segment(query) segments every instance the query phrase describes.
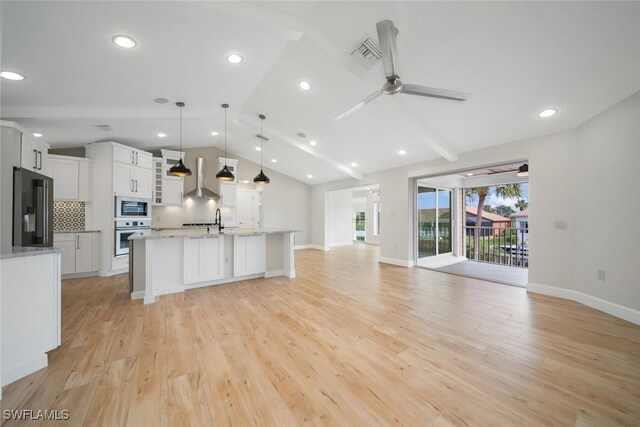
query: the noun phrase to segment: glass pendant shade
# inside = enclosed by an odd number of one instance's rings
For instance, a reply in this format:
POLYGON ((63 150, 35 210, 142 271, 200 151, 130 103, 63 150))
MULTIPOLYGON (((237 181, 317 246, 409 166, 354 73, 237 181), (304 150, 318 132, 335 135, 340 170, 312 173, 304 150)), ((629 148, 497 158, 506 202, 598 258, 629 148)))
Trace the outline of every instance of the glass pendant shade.
POLYGON ((216 175, 217 180, 225 181, 233 181, 235 178, 234 174, 229 170, 226 164, 225 165, 216 175))
POLYGON ((270 179, 264 174, 262 168, 260 172, 254 179, 253 182, 257 184, 268 184, 270 183, 270 179))
POLYGON ((227 139, 226 141, 227 135, 227 109, 229 108, 229 104, 222 104, 221 106, 224 110, 224 140, 225 164, 223 168, 216 174, 216 178, 221 181, 235 181, 235 176, 228 168, 226 164, 227 152, 227 139))
POLYGON ((186 167, 181 158, 178 162, 169 169, 169 174, 173 176, 183 177, 186 176, 191 176, 192 174, 191 170, 186 167))
POLYGON ((187 176, 191 176, 192 174, 191 170, 187 168, 182 159, 182 109, 186 104, 183 102, 176 102, 176 106, 178 106, 180 110, 180 158, 178 162, 173 166, 169 170, 169 174, 173 176, 182 177, 187 176))

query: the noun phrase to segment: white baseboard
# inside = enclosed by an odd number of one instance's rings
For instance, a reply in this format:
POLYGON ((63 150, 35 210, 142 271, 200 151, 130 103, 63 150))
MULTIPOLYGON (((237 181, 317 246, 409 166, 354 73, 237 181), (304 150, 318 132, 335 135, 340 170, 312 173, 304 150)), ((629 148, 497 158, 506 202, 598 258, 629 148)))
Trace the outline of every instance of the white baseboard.
POLYGON ((611 315, 628 321, 632 323, 640 325, 640 311, 635 310, 615 303, 574 290, 532 283, 528 283, 527 288, 528 292, 536 293, 574 301, 588 306, 611 315))
POLYGON ((278 270, 268 271, 264 273, 264 277, 267 278, 275 277, 280 276, 285 276, 286 274, 285 270, 282 269, 278 270))
POLYGON ((43 354, 31 360, 25 362, 20 365, 2 372, 2 386, 7 385, 36 371, 43 368, 47 367, 48 363, 48 359, 47 354, 43 354))
POLYGON ((398 259, 383 257, 379 257, 378 260, 379 263, 382 263, 395 265, 403 267, 407 267, 410 268, 414 266, 414 262, 410 260, 406 260, 398 259))
POLYGON ((101 270, 98 273, 99 276, 104 277, 108 277, 121 274, 128 273, 129 269, 127 268, 123 268, 125 269, 120 269, 107 271, 101 270))
POLYGON ((155 298, 154 296, 148 297, 145 296, 143 302, 143 304, 148 304, 155 303, 155 298))
POLYGON ((87 273, 80 273, 62 274, 61 277, 62 280, 74 279, 81 278, 85 278, 99 276, 99 272, 91 272, 87 273))
POLYGON ((344 242, 334 243, 329 245, 329 248, 340 247, 347 246, 351 246, 353 245, 353 241, 346 241, 348 242, 344 242))
POLYGON ((307 245, 298 245, 294 247, 295 250, 314 249, 314 250, 327 251, 330 249, 321 245, 309 244, 305 244, 307 245))
POLYGON ((131 300, 143 299, 145 296, 146 291, 136 291, 131 293, 131 300))

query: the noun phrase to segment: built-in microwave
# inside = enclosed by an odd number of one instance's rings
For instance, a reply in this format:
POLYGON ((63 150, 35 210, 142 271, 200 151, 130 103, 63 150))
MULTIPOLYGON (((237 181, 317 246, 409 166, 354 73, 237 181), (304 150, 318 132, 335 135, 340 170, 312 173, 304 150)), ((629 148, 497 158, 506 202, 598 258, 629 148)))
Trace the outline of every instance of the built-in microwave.
POLYGON ((115 197, 115 218, 149 218, 151 214, 151 200, 147 199, 124 197, 115 197))

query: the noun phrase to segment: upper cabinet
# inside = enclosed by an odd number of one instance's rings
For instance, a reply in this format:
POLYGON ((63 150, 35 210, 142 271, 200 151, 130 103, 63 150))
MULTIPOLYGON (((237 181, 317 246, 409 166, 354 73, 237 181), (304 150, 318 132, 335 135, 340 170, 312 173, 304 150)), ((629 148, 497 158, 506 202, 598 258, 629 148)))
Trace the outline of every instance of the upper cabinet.
POLYGON ((49 145, 32 137, 25 133, 22 133, 21 140, 21 167, 45 175, 49 176, 48 163, 48 153, 49 145))
POLYGON ((237 191, 237 185, 233 183, 221 182, 220 185, 220 197, 221 195, 220 204, 221 207, 236 207, 237 191))
POLYGON ((114 162, 118 162, 127 164, 146 169, 152 169, 152 156, 151 154, 141 150, 135 149, 121 145, 114 145, 113 152, 113 156, 114 162))
POLYGON ((54 200, 58 201, 65 200, 81 201, 90 202, 91 198, 90 190, 92 161, 89 159, 75 157, 54 155, 48 156, 49 164, 49 174, 54 180, 54 200))
POLYGON ((177 163, 181 157, 184 158, 184 155, 177 151, 167 150, 161 150, 162 158, 153 158, 154 168, 154 187, 153 202, 155 205, 174 206, 181 206, 183 201, 183 178, 175 176, 169 174, 169 169, 177 163))

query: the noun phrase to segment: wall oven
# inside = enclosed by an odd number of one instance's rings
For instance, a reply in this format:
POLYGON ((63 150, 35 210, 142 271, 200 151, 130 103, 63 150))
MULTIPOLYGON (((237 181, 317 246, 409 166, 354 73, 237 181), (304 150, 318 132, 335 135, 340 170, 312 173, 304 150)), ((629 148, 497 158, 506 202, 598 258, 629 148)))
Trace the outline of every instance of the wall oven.
POLYGON ((115 256, 121 256, 128 255, 130 251, 130 241, 128 240, 131 235, 138 233, 149 234, 151 231, 151 220, 147 219, 135 220, 122 220, 115 220, 115 256))
POLYGON ((151 199, 145 199, 125 197, 115 197, 115 218, 149 218, 151 215, 151 199))

